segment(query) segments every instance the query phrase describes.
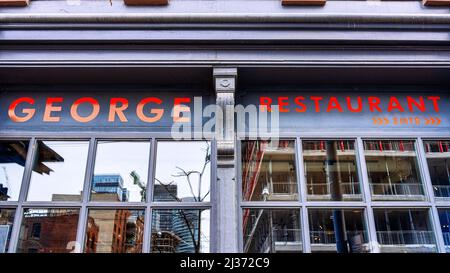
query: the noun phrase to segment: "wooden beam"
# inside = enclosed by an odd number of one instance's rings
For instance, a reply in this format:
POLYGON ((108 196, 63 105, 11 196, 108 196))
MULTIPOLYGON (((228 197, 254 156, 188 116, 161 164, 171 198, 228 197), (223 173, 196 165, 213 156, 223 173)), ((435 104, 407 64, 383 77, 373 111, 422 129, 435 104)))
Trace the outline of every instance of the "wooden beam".
POLYGON ((450 6, 450 0, 423 0, 423 5, 428 6, 450 6))
POLYGON ((16 7, 27 6, 29 4, 29 0, 0 0, 0 7, 16 7))
POLYGON ((323 6, 326 4, 326 0, 281 0, 283 6, 323 6))
POLYGON ((124 0, 125 5, 130 6, 161 6, 168 5, 168 0, 124 0))

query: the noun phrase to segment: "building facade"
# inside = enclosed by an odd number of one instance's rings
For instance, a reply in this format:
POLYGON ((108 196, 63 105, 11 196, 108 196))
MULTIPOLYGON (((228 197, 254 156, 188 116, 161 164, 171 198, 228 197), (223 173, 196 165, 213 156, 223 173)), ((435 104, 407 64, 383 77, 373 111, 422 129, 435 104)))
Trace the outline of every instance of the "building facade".
POLYGON ((446 0, 405 1, 185 0, 156 1, 148 0, 60 0, 0 1, 0 252, 56 252, 173 253, 225 252, 236 253, 339 252, 364 253, 392 252, 441 253, 450 252, 450 5, 446 0))

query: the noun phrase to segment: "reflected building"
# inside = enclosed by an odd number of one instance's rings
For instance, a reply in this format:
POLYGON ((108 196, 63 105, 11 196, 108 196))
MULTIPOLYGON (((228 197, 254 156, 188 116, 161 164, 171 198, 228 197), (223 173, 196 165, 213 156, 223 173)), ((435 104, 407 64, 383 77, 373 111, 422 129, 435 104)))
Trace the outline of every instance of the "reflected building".
POLYGON ((300 217, 298 211, 290 209, 283 210, 265 209, 246 209, 243 211, 244 241, 244 253, 284 253, 301 252, 303 248, 301 236, 300 217))
POLYGON ((359 209, 310 209, 308 213, 309 223, 311 251, 313 252, 332 253, 363 253, 369 251, 368 240, 368 235, 366 231, 366 224, 363 210, 359 209))
POLYGON ((398 208, 390 209, 374 209, 374 216, 377 233, 377 240, 380 246, 380 251, 390 253, 428 253, 437 251, 435 234, 434 234, 429 213, 429 211, 425 209, 408 209, 398 208))
POLYGON ((160 184, 155 184, 154 187, 153 199, 155 202, 172 201, 177 201, 175 197, 177 196, 177 185, 171 184, 172 185, 160 184))
POLYGON ((79 213, 78 209, 28 209, 25 211, 20 234, 20 238, 18 248, 18 252, 27 253, 65 253, 73 251, 74 243, 76 241, 79 213))
POLYGON ((446 140, 429 140, 424 142, 424 147, 425 151, 432 184, 435 198, 440 201, 450 201, 450 141, 446 140))
MULTIPOLYGON (((182 239, 173 231, 173 210, 155 210, 152 217, 153 222, 152 233, 152 252, 161 253, 175 253, 178 246, 182 239)), ((154 189, 154 193, 153 198, 155 202, 176 201, 174 196, 177 196, 177 185, 171 185, 155 184, 154 189)))
MULTIPOLYGON (((152 243, 152 251, 159 253, 195 253, 196 251, 194 241, 198 242, 199 223, 201 212, 201 210, 179 210, 174 209, 170 210, 154 210, 153 214, 152 243)), ((174 199, 177 195, 177 185, 165 185, 157 184, 154 188, 154 201, 158 202, 165 201, 175 201, 174 199)), ((195 197, 188 197, 178 200, 182 202, 195 202, 195 197)))
POLYGON ((298 200, 298 190, 296 174, 295 159, 295 146, 293 141, 287 141, 283 140, 276 144, 266 141, 244 141, 242 152, 242 174, 242 185, 243 197, 245 201, 294 201, 298 200))
MULTIPOLYGON (((196 251, 194 242, 198 244, 200 243, 199 237, 200 227, 201 214, 201 210, 173 210, 173 229, 176 234, 182 239, 176 250, 180 253, 195 253, 196 251)), ((195 197, 189 197, 187 198, 183 198, 181 202, 195 202, 195 197)))
POLYGON ((313 201, 357 201, 362 199, 356 160, 355 145, 355 140, 306 140, 302 142, 305 175, 305 179, 307 186, 307 199, 313 201))
POLYGON ((363 140, 369 182, 373 200, 378 201, 382 200, 387 201, 396 201, 415 200, 422 201, 426 200, 422 183, 422 179, 419 168, 414 140, 363 140))
POLYGON ((138 253, 142 252, 144 225, 144 215, 142 211, 134 210, 107 210, 97 209, 95 210, 90 210, 88 220, 86 233, 85 250, 86 253, 138 253))
POLYGON ((102 175, 95 174, 92 180, 92 200, 99 201, 116 201, 127 202, 129 199, 129 193, 127 189, 128 188, 124 188, 124 181, 120 174, 100 174, 102 175))
POLYGON ((14 221, 15 209, 8 209, 0 208, 0 253, 4 253, 8 251, 8 247, 10 239, 12 228, 13 223, 14 221))

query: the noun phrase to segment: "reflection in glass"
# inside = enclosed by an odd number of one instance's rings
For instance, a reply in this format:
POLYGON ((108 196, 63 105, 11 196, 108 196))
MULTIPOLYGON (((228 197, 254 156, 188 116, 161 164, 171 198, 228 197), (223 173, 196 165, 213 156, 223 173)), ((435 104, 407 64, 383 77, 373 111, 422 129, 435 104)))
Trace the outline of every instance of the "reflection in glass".
POLYGON ((26 159, 28 150, 29 142, 27 141, 0 141, 0 201, 17 201, 19 196, 26 159))
POLYGON ((199 209, 159 209, 153 210, 152 221, 151 247, 153 253, 208 253, 210 249, 209 247, 210 241, 210 214, 209 210, 199 209))
POLYGON ((450 209, 440 209, 438 210, 440 223, 444 240, 446 251, 448 253, 450 253, 450 209))
POLYGON ((84 253, 141 253, 142 249, 144 229, 144 210, 139 210, 117 209, 118 210, 98 209, 90 209, 88 215, 84 253))
POLYGON ((305 174, 307 184, 308 196, 308 200, 345 201, 358 200, 362 199, 356 161, 355 150, 355 141, 351 140, 305 140, 303 143, 303 151, 305 174))
POLYGON ((15 211, 15 209, 0 209, 0 253, 6 253, 8 250, 14 219, 15 211))
POLYGON ((377 233, 377 237, 381 252, 406 252, 411 253, 420 252, 436 252, 436 244, 433 230, 430 221, 428 210, 422 209, 374 209, 374 215, 377 233))
POLYGON ((374 200, 423 200, 425 199, 420 176, 415 148, 415 140, 371 140, 369 141, 364 141, 365 156, 371 189, 374 200))
POLYGON ((361 209, 310 209, 308 213, 309 217, 310 234, 311 248, 312 252, 327 252, 350 253, 360 253, 369 252, 367 231, 365 222, 364 211, 361 209))
POLYGON ((302 252, 303 248, 302 245, 299 210, 295 209, 244 209, 243 212, 244 242, 244 253, 277 253, 298 252, 302 252))
POLYGON ((143 202, 146 200, 146 192, 147 184, 150 146, 150 142, 114 141, 98 141, 94 173, 91 188, 91 200, 96 201, 143 202))
POLYGON ((261 141, 242 141, 242 192, 243 200, 248 201, 291 201, 298 200, 298 191, 296 174, 295 153, 295 140, 281 140, 277 142, 270 142, 259 140, 261 141))
POLYGON ((160 141, 157 145, 156 172, 155 177, 153 199, 155 201, 199 202, 210 201, 210 172, 211 152, 210 143, 206 141, 182 141, 178 142, 160 141))
POLYGON ((23 217, 17 251, 23 253, 68 253, 73 251, 76 244, 76 238, 79 215, 79 209, 25 209, 23 217))
POLYGON ((439 199, 450 199, 450 140, 436 140, 434 141, 424 141, 424 143, 427 161, 432 183, 435 196, 439 199))
POLYGON ((37 141, 37 153, 33 169, 27 200, 30 201, 81 201, 81 192, 83 188, 87 158, 89 142, 85 141, 37 141))

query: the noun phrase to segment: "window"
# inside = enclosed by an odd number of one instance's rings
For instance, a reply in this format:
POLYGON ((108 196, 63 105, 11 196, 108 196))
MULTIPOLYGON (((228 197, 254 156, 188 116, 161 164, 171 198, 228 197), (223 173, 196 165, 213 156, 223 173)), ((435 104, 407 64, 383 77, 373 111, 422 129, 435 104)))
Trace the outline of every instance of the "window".
POLYGON ((144 210, 114 209, 91 209, 89 210, 85 237, 85 247, 84 252, 89 253, 141 253, 142 251, 144 228, 144 210))
POLYGON ((14 221, 15 209, 6 209, 0 208, 0 253, 6 253, 8 250, 13 223, 14 221))
POLYGON ((438 199, 450 199, 450 140, 435 140, 433 141, 424 141, 424 143, 428 167, 433 187, 435 197, 438 199))
POLYGON ((298 209, 243 209, 243 220, 244 234, 243 238, 244 246, 243 252, 247 253, 283 253, 302 252, 303 250, 302 238, 300 224, 300 217, 298 209))
POLYGON ((310 235, 310 239, 312 252, 328 252, 351 253, 361 253, 369 251, 367 229, 363 209, 310 209, 308 213, 309 217, 310 235))
POLYGON ((208 253, 210 250, 210 214, 209 210, 201 209, 153 209, 152 222, 151 245, 153 253, 208 253))
POLYGON ((33 166, 33 170, 27 200, 30 201, 81 201, 81 193, 83 189, 86 167, 89 142, 85 141, 37 141, 37 154, 33 166))
POLYGON ((440 223, 442 231, 444 241, 447 254, 448 253, 450 253, 450 209, 446 208, 447 209, 440 209, 438 210, 440 223))
POLYGON ((35 239, 39 239, 41 235, 41 223, 34 223, 33 222, 31 231, 31 235, 30 237, 35 239))
POLYGON ((98 141, 94 173, 91 184, 91 201, 97 201, 122 202, 144 202, 146 198, 150 146, 150 142, 136 141, 98 141))
POLYGON ((258 141, 242 141, 242 195, 244 201, 298 201, 298 188, 296 172, 295 153, 295 140, 281 140, 277 142, 269 142, 260 140, 258 141))
POLYGON ((153 201, 158 202, 170 201, 181 202, 205 202, 210 201, 210 183, 211 153, 210 143, 206 141, 182 141, 178 142, 168 141, 159 141, 157 144, 157 150, 156 167, 154 183, 153 201))
POLYGON ((30 253, 34 252, 45 253, 67 253, 73 251, 73 246, 75 245, 79 215, 79 210, 70 208, 61 209, 25 209, 23 217, 17 251, 24 253, 30 253))
POLYGON ((393 200, 397 201, 406 200, 424 200, 425 198, 422 185, 421 176, 420 176, 414 140, 366 140, 364 143, 365 156, 371 189, 374 200, 393 200))
POLYGON ((374 215, 377 233, 378 242, 380 245, 380 250, 383 252, 436 252, 436 244, 433 230, 431 224, 428 210, 422 209, 374 209, 374 215))
POLYGON ((303 143, 303 152, 305 173, 305 177, 307 186, 308 200, 317 201, 323 200, 326 201, 346 201, 361 200, 362 198, 360 187, 360 181, 357 168, 355 149, 355 141, 351 140, 305 140, 303 143))
POLYGON ((29 141, 14 141, 2 140, 0 143, 0 201, 17 201, 19 197, 23 174, 28 151, 29 141))

